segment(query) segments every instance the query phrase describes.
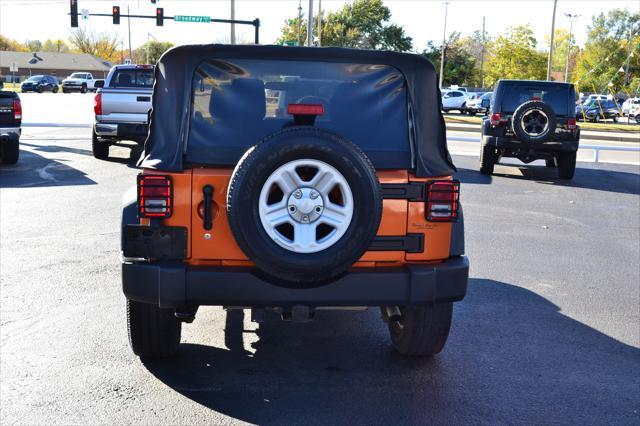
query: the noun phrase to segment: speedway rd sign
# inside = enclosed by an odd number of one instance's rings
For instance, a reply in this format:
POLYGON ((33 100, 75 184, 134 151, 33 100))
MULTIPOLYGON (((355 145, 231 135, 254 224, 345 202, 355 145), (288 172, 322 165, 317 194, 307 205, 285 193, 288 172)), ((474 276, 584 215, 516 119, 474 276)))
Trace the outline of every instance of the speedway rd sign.
POLYGON ((211 22, 211 18, 208 16, 195 16, 181 15, 177 15, 175 16, 174 17, 174 21, 177 22, 194 22, 207 23, 211 22))

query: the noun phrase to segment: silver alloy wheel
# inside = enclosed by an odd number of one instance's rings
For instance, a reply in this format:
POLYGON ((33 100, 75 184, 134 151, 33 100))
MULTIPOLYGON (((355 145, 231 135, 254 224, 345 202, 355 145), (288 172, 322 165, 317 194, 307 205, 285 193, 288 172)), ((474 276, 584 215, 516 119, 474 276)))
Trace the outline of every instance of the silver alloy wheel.
POLYGON ((549 124, 549 119, 545 112, 539 109, 531 109, 523 114, 521 121, 521 126, 524 131, 531 136, 539 136, 543 134, 547 131, 549 124))
POLYGON ((267 234, 281 247, 296 253, 314 253, 327 249, 340 240, 350 225, 353 214, 353 197, 350 187, 342 174, 332 166, 322 161, 313 159, 301 159, 289 162, 281 166, 272 173, 262 187, 258 203, 259 214, 262 225, 267 234))

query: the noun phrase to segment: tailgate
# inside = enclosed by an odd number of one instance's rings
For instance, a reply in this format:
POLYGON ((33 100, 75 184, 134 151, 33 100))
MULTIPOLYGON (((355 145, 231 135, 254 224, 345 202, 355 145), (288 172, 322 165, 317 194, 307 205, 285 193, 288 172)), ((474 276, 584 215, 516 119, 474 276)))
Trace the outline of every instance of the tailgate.
POLYGON ((14 118, 14 102, 15 94, 8 92, 0 92, 0 127, 12 127, 17 126, 21 123, 14 118))
POLYGON ((148 113, 151 108, 151 102, 152 90, 148 89, 110 89, 103 89, 101 93, 102 99, 102 109, 103 113, 100 117, 100 121, 134 122, 139 123, 146 123, 148 113))

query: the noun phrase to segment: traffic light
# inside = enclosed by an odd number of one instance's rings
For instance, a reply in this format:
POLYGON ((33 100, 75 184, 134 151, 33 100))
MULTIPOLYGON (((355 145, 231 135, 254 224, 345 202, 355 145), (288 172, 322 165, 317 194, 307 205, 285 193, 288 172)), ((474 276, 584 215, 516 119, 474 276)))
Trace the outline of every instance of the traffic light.
POLYGON ((113 6, 113 24, 118 25, 120 24, 120 7, 118 6, 113 6))
POLYGON ((159 26, 163 26, 164 16, 164 9, 162 8, 156 8, 156 25, 159 26))
POLYGON ((78 26, 78 13, 77 0, 70 0, 70 6, 71 26, 73 28, 77 28, 78 26))

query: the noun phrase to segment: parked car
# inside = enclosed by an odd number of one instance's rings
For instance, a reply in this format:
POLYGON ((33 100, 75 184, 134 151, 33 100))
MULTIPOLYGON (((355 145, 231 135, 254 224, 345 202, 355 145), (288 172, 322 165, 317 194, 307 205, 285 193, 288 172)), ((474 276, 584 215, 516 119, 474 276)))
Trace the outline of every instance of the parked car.
POLYGON ((95 81, 91 73, 83 72, 74 72, 67 78, 62 81, 62 89, 63 93, 67 93, 75 91, 79 91, 81 93, 85 93, 88 91, 95 91, 94 84, 95 81))
POLYGON ((479 113, 483 113, 487 111, 490 104, 490 100, 493 92, 487 92, 473 99, 468 100, 466 104, 467 111, 469 115, 473 116, 479 113))
POLYGON ((17 163, 19 156, 19 140, 21 133, 22 107, 20 98, 18 94, 12 91, 4 91, 0 90, 0 164, 13 164, 17 163))
POLYGON ((36 75, 30 77, 21 84, 21 91, 26 93, 27 92, 34 92, 41 93, 45 91, 50 91, 53 93, 57 93, 59 89, 58 82, 57 78, 53 76, 49 75, 36 75))
POLYGON ((628 116, 633 105, 640 105, 640 98, 636 97, 631 97, 624 101, 621 106, 621 111, 623 116, 628 116))
POLYGON ((457 110, 461 113, 466 112, 466 107, 467 97, 466 92, 458 90, 450 90, 442 93, 442 109, 444 112, 448 112, 452 110, 457 110))
POLYGON ((488 175, 493 173, 495 164, 503 158, 510 157, 517 158, 527 164, 535 160, 544 159, 548 167, 557 167, 560 179, 572 179, 575 171, 576 157, 580 136, 580 130, 576 123, 575 108, 576 93, 573 84, 544 81, 512 80, 500 80, 496 85, 490 111, 491 115, 483 120, 480 159, 480 173, 488 175))
POLYGON ((146 139, 148 128, 148 114, 151 109, 151 96, 153 91, 154 77, 154 65, 117 65, 112 68, 104 82, 97 80, 95 87, 99 89, 94 101, 94 110, 95 116, 92 139, 92 149, 94 157, 100 159, 108 158, 110 146, 122 140, 129 140, 142 144, 146 139))
POLYGON ((575 111, 575 115, 578 120, 586 120, 596 122, 607 119, 612 119, 615 123, 620 113, 618 105, 612 100, 592 100, 585 104, 576 106, 575 111))
POLYGON ((122 286, 126 298, 130 343, 135 354, 144 358, 172 356, 179 348, 182 321, 192 322, 200 305, 252 308, 252 319, 259 321, 266 310, 279 312, 283 319, 301 322, 312 320, 316 309, 381 306, 394 348, 402 354, 428 356, 441 351, 447 339, 452 317, 452 303, 461 300, 466 293, 469 263, 463 255, 463 221, 458 182, 451 177, 456 170, 449 157, 441 112, 431 107, 438 102, 438 77, 432 64, 420 55, 363 50, 241 45, 176 46, 161 57, 150 119, 149 136, 139 165, 143 170, 122 203, 122 286), (282 117, 267 97, 288 100, 282 117))

